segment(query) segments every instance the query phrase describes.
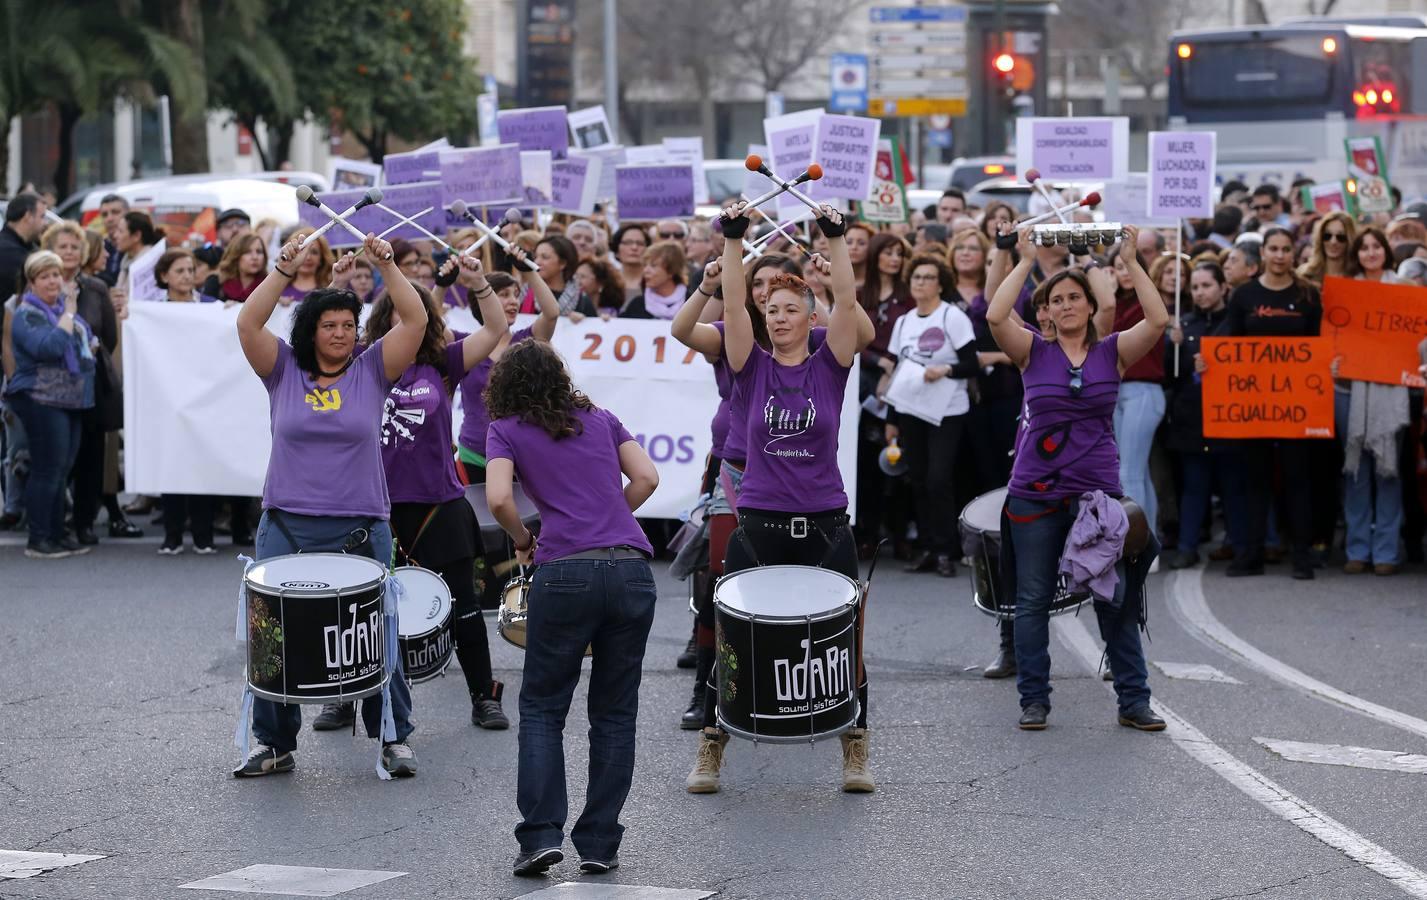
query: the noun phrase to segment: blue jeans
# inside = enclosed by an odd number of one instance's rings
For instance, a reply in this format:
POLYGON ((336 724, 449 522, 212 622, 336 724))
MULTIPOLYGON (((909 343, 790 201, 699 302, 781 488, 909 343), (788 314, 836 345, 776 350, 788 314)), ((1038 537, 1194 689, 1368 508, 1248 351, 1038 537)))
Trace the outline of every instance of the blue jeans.
MULTIPOLYGON (((1373 455, 1365 450, 1360 453, 1357 471, 1343 475, 1343 507, 1345 526, 1345 550, 1348 560, 1393 565, 1400 563, 1399 540, 1404 517, 1401 479, 1382 476, 1373 455)), ((1341 435, 1346 431, 1351 395, 1338 390, 1335 395, 1335 409, 1337 432, 1341 435)))
POLYGON ((58 541, 64 538, 66 532, 64 511, 65 492, 70 472, 79 449, 81 426, 81 412, 49 406, 34 401, 27 392, 21 391, 8 396, 7 402, 19 417, 29 441, 30 453, 30 475, 24 491, 24 504, 29 516, 29 542, 58 541))
POLYGON ((635 760, 635 729, 642 662, 654 615, 656 588, 648 563, 643 560, 570 559, 539 565, 529 594, 527 644, 520 696, 517 803, 522 819, 514 831, 523 852, 561 846, 568 811, 563 732, 587 645, 594 645, 588 699, 590 753, 586 804, 570 835, 581 857, 609 861, 618 851, 624 829, 618 820, 631 786, 635 760))
POLYGON ((1140 505, 1146 515, 1151 532, 1157 533, 1158 511, 1157 497, 1151 480, 1149 461, 1154 435, 1165 413, 1166 403, 1163 389, 1160 385, 1148 382, 1129 381, 1120 384, 1113 424, 1116 442, 1119 450, 1119 474, 1123 492, 1140 505))
POLYGON ((1209 513, 1211 499, 1216 487, 1223 504, 1228 543, 1240 557, 1247 552, 1247 521, 1246 490, 1242 455, 1232 450, 1199 453, 1182 453, 1183 485, 1180 513, 1178 550, 1185 554, 1197 552, 1203 523, 1209 513))
POLYGON ((30 464, 28 441, 22 424, 7 398, 0 402, 0 424, 3 424, 4 437, 3 478, 0 483, 4 496, 3 514, 19 517, 24 510, 23 495, 27 474, 30 464))
MULTIPOLYGON (((272 510, 264 510, 255 537, 255 557, 259 560, 299 552, 335 552, 340 550, 350 533, 368 521, 362 518, 342 517, 318 517, 279 513, 297 543, 293 545, 271 519, 272 510)), ((279 703, 254 696, 253 701, 253 734, 260 742, 280 752, 295 750, 302 721, 300 705, 279 703)), ((401 658, 399 652, 389 690, 397 739, 403 742, 414 729, 410 721, 412 706, 410 690, 403 673, 401 658)), ((371 558, 388 566, 392 556, 393 543, 389 523, 380 520, 371 530, 371 558)), ((368 738, 375 738, 380 734, 382 698, 379 693, 363 698, 361 713, 368 738)))
MULTIPOLYGON (((1009 497, 1008 508, 1017 582, 1014 628, 1014 643, 1018 670, 1017 682, 1022 708, 1038 703, 1050 708, 1049 608, 1057 588, 1059 564, 1064 545, 1078 510, 1078 502, 1038 501, 1009 497)), ((1105 641, 1120 712, 1127 714, 1148 706, 1151 694, 1147 682, 1148 674, 1139 636, 1139 591, 1126 591, 1126 564, 1122 561, 1116 566, 1120 578, 1116 591, 1121 607, 1099 602, 1093 602, 1101 636, 1105 641)))

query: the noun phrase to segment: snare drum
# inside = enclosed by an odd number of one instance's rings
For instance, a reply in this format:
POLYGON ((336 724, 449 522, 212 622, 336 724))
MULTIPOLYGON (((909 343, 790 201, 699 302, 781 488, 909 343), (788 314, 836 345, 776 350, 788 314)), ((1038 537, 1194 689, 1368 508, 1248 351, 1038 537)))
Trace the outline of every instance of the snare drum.
POLYGON ((399 605, 398 634, 405 675, 411 683, 420 683, 442 675, 452 660, 453 645, 450 627, 452 612, 452 599, 448 586, 438 574, 422 567, 408 566, 396 568, 392 575, 402 584, 403 592, 399 605))
POLYGON ((302 553, 271 558, 253 565, 244 577, 247 600, 247 677, 254 696, 281 703, 315 703, 346 702, 379 693, 388 680, 383 608, 386 568, 365 557, 333 553, 302 553))
MULTIPOLYGON (((1008 493, 1007 488, 1000 488, 977 497, 964 508, 959 519, 963 550, 970 559, 973 604, 981 611, 1002 621, 1013 620, 1015 615, 1015 593, 1003 577, 1001 562, 1002 544, 1001 519, 1008 493)), ((1087 594, 1072 594, 1058 587, 1049 609, 1050 616, 1076 611, 1091 596, 1087 594)))
POLYGON ((804 566, 774 565, 740 571, 721 578, 715 588, 718 724, 731 734, 751 740, 784 743, 814 741, 839 735, 855 724, 859 710, 857 693, 858 651, 857 615, 860 590, 856 581, 831 570, 804 566))
MULTIPOLYGON (((501 606, 498 613, 497 624, 498 634, 509 643, 523 650, 527 647, 527 633, 528 598, 533 580, 531 576, 522 574, 511 579, 505 587, 501 606)), ((592 646, 586 646, 585 657, 592 656, 592 646)))

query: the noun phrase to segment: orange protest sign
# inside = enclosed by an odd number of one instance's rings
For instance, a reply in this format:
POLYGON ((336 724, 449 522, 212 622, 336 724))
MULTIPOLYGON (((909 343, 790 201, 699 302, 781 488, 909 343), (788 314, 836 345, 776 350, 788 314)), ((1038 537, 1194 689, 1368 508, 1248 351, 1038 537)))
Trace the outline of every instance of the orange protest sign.
POLYGON ((1335 355, 1340 355, 1339 374, 1341 378, 1396 385, 1423 386, 1423 381, 1418 372, 1420 361, 1417 347, 1427 336, 1427 288, 1334 277, 1325 278, 1324 295, 1323 335, 1332 337, 1335 355))
POLYGON ((1330 338, 1247 337, 1229 338, 1204 338, 1201 351, 1207 368, 1202 377, 1202 404, 1204 433, 1207 438, 1326 438, 1334 435, 1334 400, 1331 373, 1332 343, 1330 338))

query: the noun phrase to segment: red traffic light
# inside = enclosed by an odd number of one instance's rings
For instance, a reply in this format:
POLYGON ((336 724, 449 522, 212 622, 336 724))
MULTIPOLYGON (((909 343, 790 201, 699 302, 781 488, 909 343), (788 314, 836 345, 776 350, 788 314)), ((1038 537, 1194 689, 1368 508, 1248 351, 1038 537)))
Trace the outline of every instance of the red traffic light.
POLYGON ((1015 69, 1015 57, 1009 53, 1001 53, 994 58, 993 64, 995 69, 1002 74, 1010 74, 1015 69))

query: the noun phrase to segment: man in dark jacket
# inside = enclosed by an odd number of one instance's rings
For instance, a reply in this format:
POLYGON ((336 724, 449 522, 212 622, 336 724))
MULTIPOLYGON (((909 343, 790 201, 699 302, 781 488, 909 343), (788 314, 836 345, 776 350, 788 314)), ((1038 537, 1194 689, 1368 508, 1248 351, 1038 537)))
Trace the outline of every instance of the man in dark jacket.
POLYGON ((36 193, 20 193, 9 201, 5 213, 5 224, 0 230, 0 303, 20 290, 19 282, 26 257, 37 247, 38 240, 45 226, 46 203, 36 193))

